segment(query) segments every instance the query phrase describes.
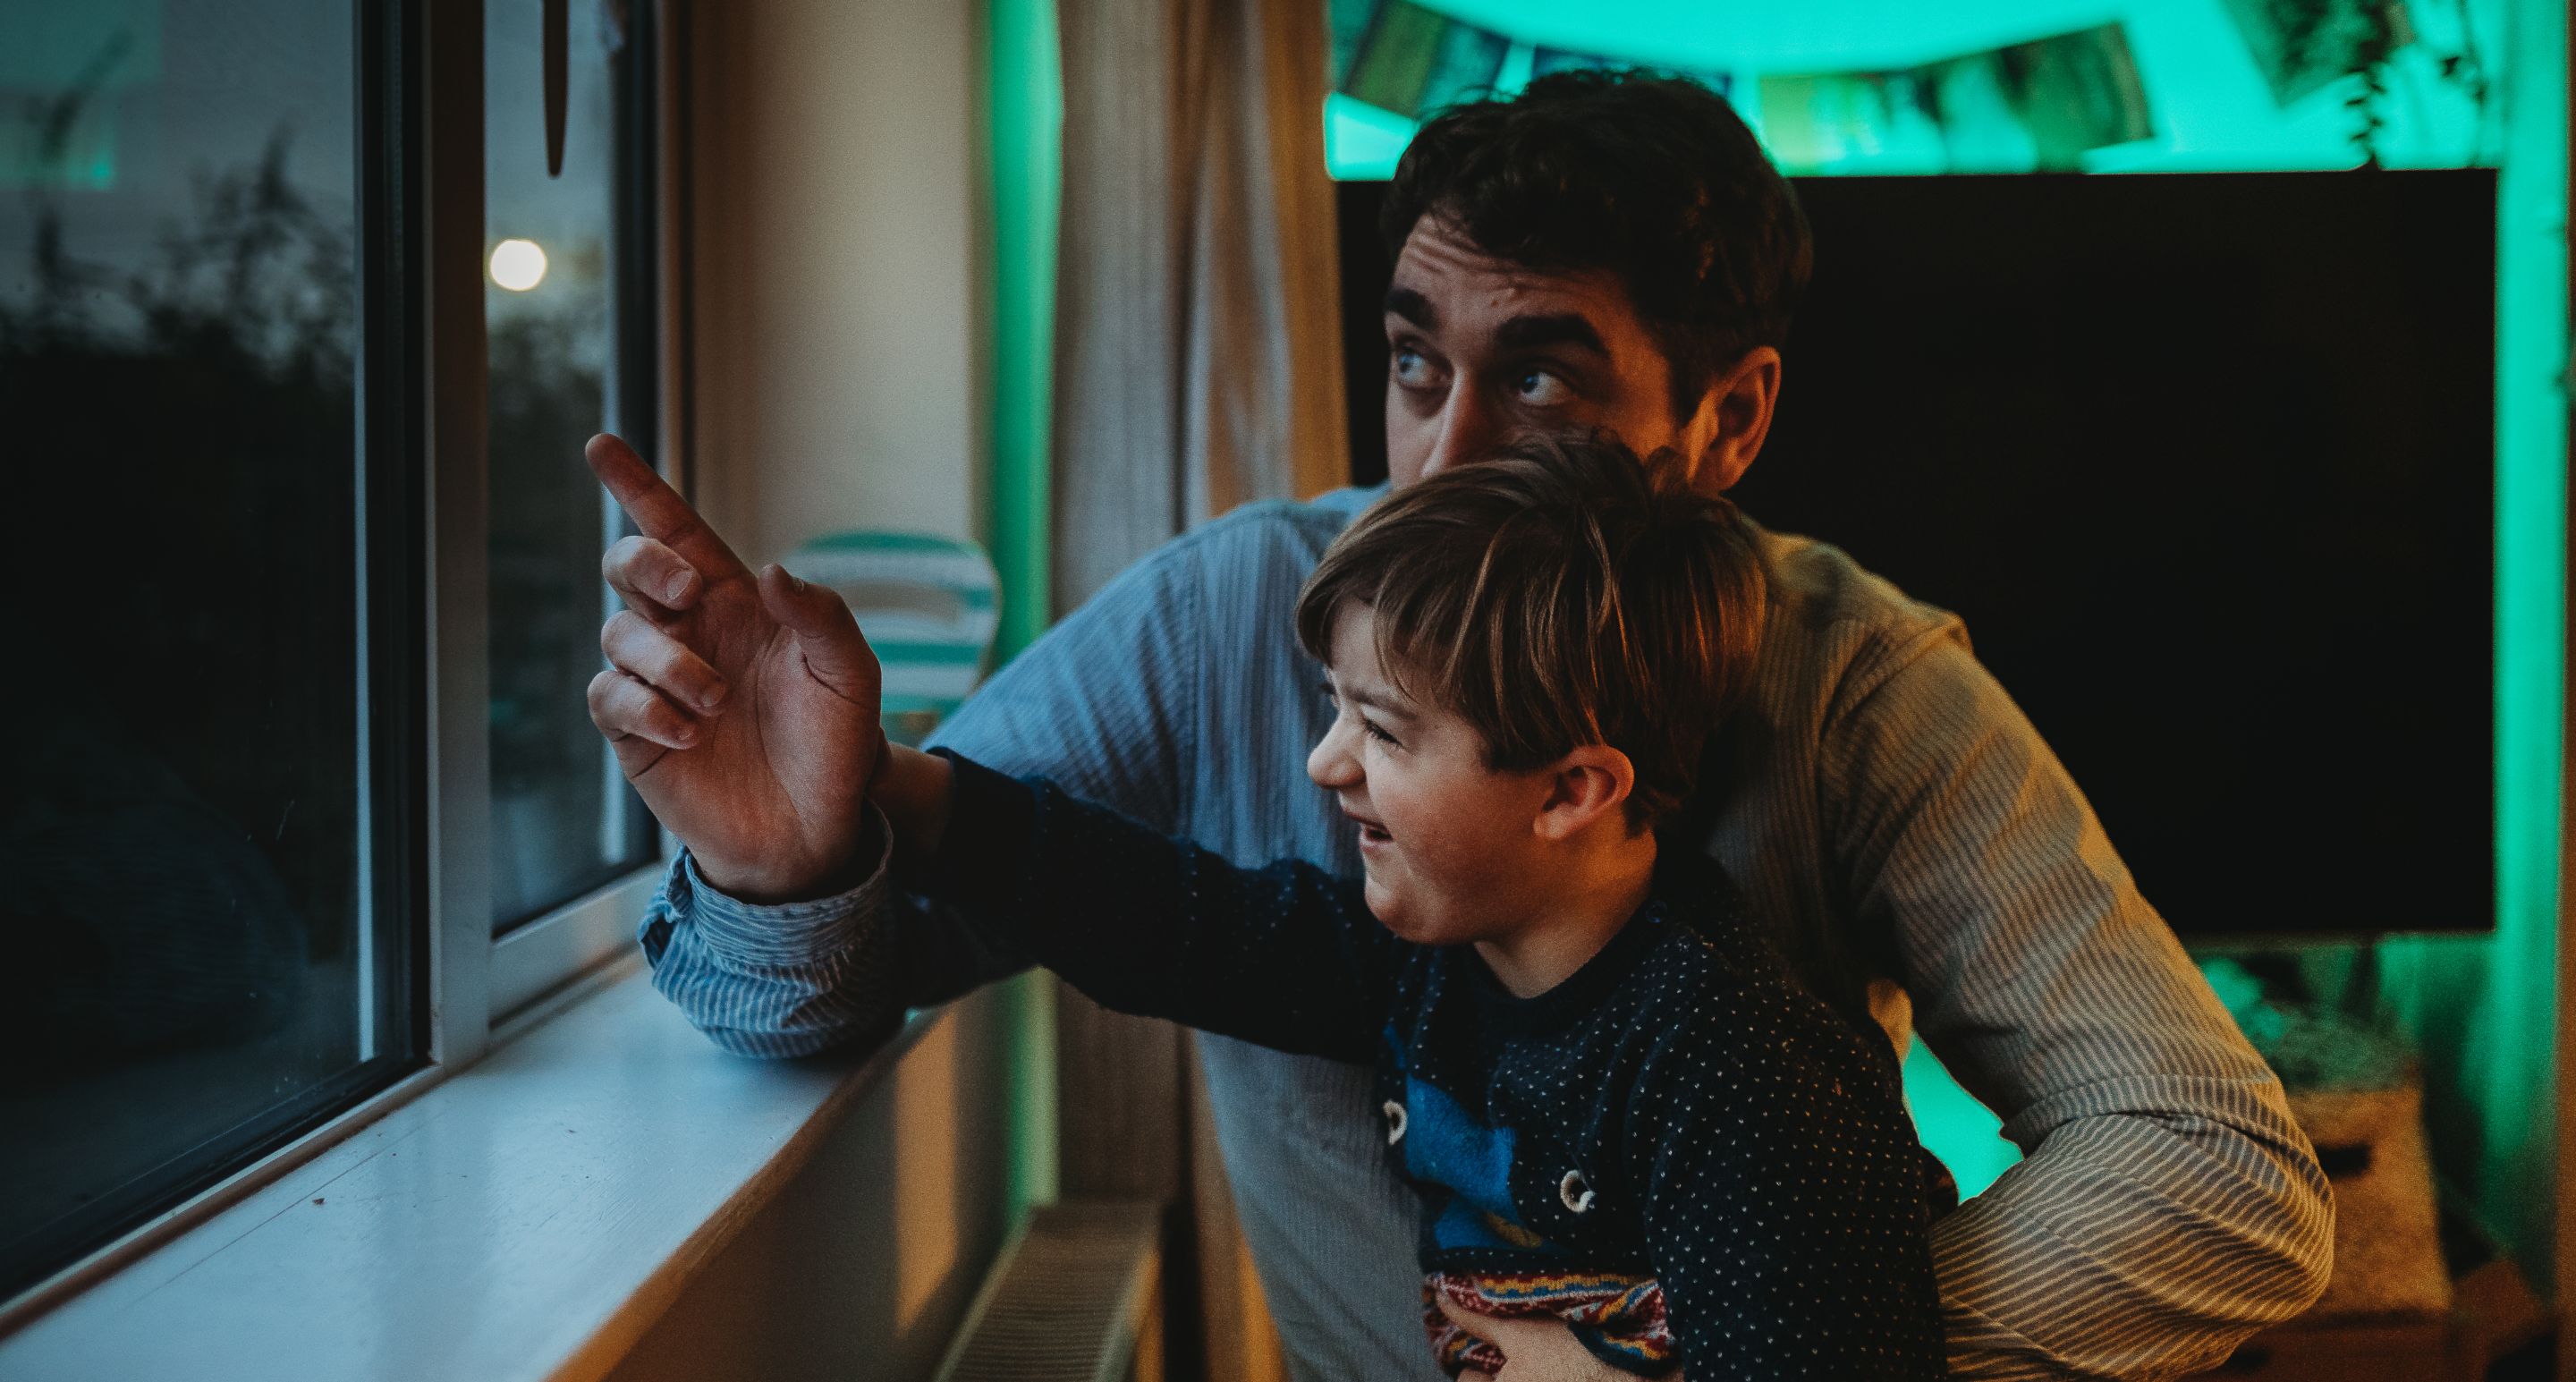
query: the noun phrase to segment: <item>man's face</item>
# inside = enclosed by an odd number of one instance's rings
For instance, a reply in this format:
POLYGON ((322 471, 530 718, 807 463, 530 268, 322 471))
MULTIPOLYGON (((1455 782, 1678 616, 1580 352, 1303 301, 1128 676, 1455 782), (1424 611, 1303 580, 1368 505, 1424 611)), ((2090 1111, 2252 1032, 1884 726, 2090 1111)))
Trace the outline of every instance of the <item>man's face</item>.
POLYGON ((1713 407, 1688 420, 1675 418, 1668 360, 1649 334, 1620 282, 1606 270, 1548 274, 1487 256, 1437 216, 1425 216, 1408 235, 1393 272, 1383 321, 1391 353, 1385 417, 1391 480, 1398 487, 1485 454, 1516 432, 1610 429, 1640 457, 1669 445, 1696 461, 1714 434, 1713 407))
POLYGON ((1550 789, 1550 774, 1499 772, 1486 766, 1481 734, 1456 713, 1417 702, 1402 693, 1378 662, 1373 611, 1351 603, 1338 615, 1326 685, 1336 704, 1337 719, 1309 755, 1309 777, 1333 793, 1357 833, 1365 877, 1365 899, 1373 914, 1396 935, 1416 944, 1445 945, 1503 938, 1529 925, 1552 890, 1532 829, 1550 789))

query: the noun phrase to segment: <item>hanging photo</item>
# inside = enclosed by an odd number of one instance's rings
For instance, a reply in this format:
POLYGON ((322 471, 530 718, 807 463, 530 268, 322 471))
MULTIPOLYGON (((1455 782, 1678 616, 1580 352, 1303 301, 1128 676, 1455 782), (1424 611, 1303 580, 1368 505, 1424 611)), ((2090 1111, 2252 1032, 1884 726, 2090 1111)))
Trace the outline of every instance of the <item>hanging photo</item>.
POLYGON ((1895 71, 1763 76, 1758 87, 1763 137, 1781 164, 1799 172, 1856 164, 1891 173, 2073 171, 2090 150, 2152 137, 2155 123, 2122 27, 2112 24, 1895 71))
POLYGON ((2224 5, 2278 105, 2287 105, 2416 41, 2412 20, 2402 0, 2225 0, 2224 5))
MULTIPOLYGON (((1400 115, 1418 118, 1444 106, 1490 94, 1510 43, 1504 36, 1400 0, 1378 0, 1342 65, 1337 89, 1349 97, 1400 115)), ((1336 4, 1333 22, 1338 42, 1348 30, 1344 7, 1336 4)))

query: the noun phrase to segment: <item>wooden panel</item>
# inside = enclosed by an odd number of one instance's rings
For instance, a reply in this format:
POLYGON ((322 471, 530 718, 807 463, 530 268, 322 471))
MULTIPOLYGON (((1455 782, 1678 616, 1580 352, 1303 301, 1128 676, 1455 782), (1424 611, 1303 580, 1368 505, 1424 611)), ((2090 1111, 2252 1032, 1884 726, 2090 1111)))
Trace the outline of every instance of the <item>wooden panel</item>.
POLYGON ((1186 1073, 1189 1099, 1191 1193, 1202 1303, 1207 1382, 1287 1382, 1284 1348, 1267 1310, 1255 1265, 1241 1232, 1194 1049, 1186 1073))
POLYGON ((1110 1012, 1059 981, 1056 1006, 1061 1192, 1066 1199, 1109 1197, 1139 1199, 1170 1206, 1182 1198, 1186 1149, 1181 1079, 1185 1034, 1173 1024, 1110 1012))
POLYGON ((1144 1201, 1163 1211, 1162 1327, 1158 1340, 1165 1373, 1176 1380, 1202 1376, 1203 1349, 1196 1245, 1187 1190, 1189 1153, 1183 1078, 1187 1057, 1186 1032, 1171 1023, 1110 1012, 1058 980, 1056 1010, 1060 1190, 1065 1200, 1110 1199, 1144 1201))

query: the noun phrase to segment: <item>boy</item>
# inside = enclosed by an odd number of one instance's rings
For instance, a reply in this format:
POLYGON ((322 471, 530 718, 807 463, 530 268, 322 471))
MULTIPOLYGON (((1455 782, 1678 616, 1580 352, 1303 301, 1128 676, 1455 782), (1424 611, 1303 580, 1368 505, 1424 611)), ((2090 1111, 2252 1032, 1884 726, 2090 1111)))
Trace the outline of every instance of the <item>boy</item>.
POLYGON ((1288 1050, 1376 1064, 1390 1156, 1421 1192, 1425 1320, 1445 1369, 1494 1371, 1503 1360, 1444 1313, 1561 1316, 1603 1361, 1645 1377, 1930 1377, 1945 1367, 1928 1243, 1929 1163, 1910 1132, 1886 1038, 1855 1028, 1795 986, 1714 865, 1694 849, 1660 850, 1651 827, 1689 796, 1711 720, 1748 677, 1765 603, 1762 565, 1728 505, 1688 493, 1673 466, 1641 463, 1613 442, 1530 442, 1391 496, 1334 543, 1300 596, 1296 622, 1339 713, 1307 764, 1357 830, 1366 881, 1356 887, 1299 862, 1246 871, 1034 781, 1018 783, 961 759, 893 750, 875 785, 911 887, 979 914, 1099 1002, 1288 1050))

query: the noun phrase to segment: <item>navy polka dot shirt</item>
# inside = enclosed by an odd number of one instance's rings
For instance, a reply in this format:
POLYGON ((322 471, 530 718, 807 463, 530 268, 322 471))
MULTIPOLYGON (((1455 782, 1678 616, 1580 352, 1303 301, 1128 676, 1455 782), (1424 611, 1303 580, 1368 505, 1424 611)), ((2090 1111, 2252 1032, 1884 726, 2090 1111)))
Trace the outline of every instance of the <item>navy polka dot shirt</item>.
POLYGON ((1647 1377, 1681 1366, 1693 1382, 1732 1378, 1928 1378, 1943 1375, 1945 1358, 1927 1228, 1948 1184, 1913 1136, 1886 1037, 1854 1027, 1795 985, 1714 864, 1696 851, 1666 850, 1650 900, 1605 948, 1556 988, 1526 1000, 1504 991, 1470 947, 1419 947, 1394 938, 1367 911, 1358 885, 1293 861, 1251 871, 1064 794, 1042 780, 1014 781, 953 755, 952 819, 941 850, 912 885, 983 915, 1097 1002, 1274 1047, 1375 1065, 1390 1155, 1421 1193, 1426 1330, 1445 1367, 1494 1367, 1499 1357, 1445 1322, 1438 1300, 1480 1315, 1555 1314, 1605 1363, 1647 1377))

